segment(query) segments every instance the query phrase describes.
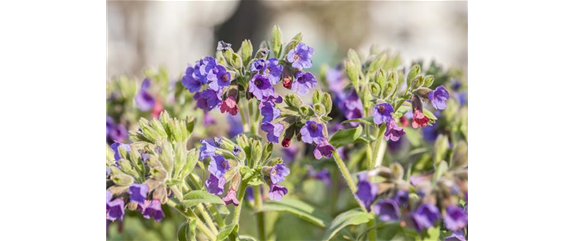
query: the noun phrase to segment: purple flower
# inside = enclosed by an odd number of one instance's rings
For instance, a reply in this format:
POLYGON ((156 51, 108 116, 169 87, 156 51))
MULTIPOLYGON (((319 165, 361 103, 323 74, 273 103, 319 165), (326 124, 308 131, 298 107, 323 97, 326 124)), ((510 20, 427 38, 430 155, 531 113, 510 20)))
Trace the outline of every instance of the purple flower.
POLYGON ((397 203, 394 199, 386 199, 382 201, 380 201, 373 206, 374 213, 378 215, 380 220, 385 222, 394 221, 395 221, 399 219, 399 207, 397 203))
POLYGON ((378 189, 376 185, 369 182, 368 177, 366 173, 362 173, 358 175, 359 182, 357 184, 357 190, 355 194, 358 199, 362 202, 366 209, 370 212, 370 207, 372 203, 375 199, 378 191, 378 189))
POLYGON ((279 117, 281 114, 280 110, 274 106, 275 105, 271 102, 261 102, 260 106, 261 112, 261 114, 263 117, 262 121, 263 123, 270 122, 279 117))
POLYGON ((285 178, 290 172, 289 168, 284 164, 277 164, 271 168, 270 175, 271 180, 273 184, 277 184, 285 180, 285 178))
POLYGON ((446 107, 447 103, 446 103, 449 98, 449 94, 447 90, 442 86, 438 86, 435 90, 429 92, 428 94, 428 98, 431 102, 434 108, 438 109, 439 110, 444 110, 446 107))
POLYGON ((123 221, 124 212, 125 214, 124 207, 124 200, 121 198, 117 198, 107 203, 107 211, 107 215, 106 219, 109 220, 114 221, 118 219, 123 221))
POLYGON ((258 100, 262 101, 263 99, 268 97, 274 94, 274 91, 273 86, 270 82, 268 78, 263 76, 259 74, 256 74, 251 80, 249 84, 249 92, 253 94, 258 100))
POLYGON ((115 123, 112 117, 108 116, 106 118, 106 136, 109 136, 112 131, 113 131, 115 123))
POLYGON ((453 81, 451 86, 454 91, 458 91, 461 88, 462 84, 460 80, 457 79, 453 80, 453 81))
POLYGON ((128 132, 124 126, 125 125, 119 124, 118 124, 114 126, 109 135, 110 139, 114 141, 118 141, 120 142, 125 140, 128 136, 128 132))
POLYGON ((309 144, 314 144, 312 143, 320 144, 325 137, 323 131, 323 124, 318 123, 314 121, 307 121, 305 125, 301 128, 300 133, 301 133, 302 141, 309 144))
POLYGON ((270 102, 275 104, 284 102, 283 101, 283 98, 279 95, 277 93, 273 93, 273 94, 268 96, 268 97, 263 98, 262 102, 270 102))
POLYGON ((268 78, 273 85, 277 84, 280 81, 282 72, 283 72, 283 66, 279 64, 279 62, 277 58, 272 58, 267 60, 264 68, 263 75, 268 78))
POLYGON ((466 239, 462 230, 461 230, 454 232, 449 236, 445 238, 445 241, 466 241, 466 239))
MULTIPOLYGON (((354 119, 363 117, 363 107, 362 103, 354 89, 350 89, 344 96, 343 100, 338 100, 337 99, 339 108, 341 109, 344 114, 346 119, 354 119)), ((354 125, 352 126, 356 126, 359 124, 355 122, 354 122, 350 124, 354 125)))
POLYGON ((298 149, 297 147, 293 145, 286 148, 282 148, 284 162, 288 164, 294 160, 298 151, 298 149))
POLYGON ((422 129, 423 139, 429 142, 434 142, 438 136, 439 132, 438 127, 438 125, 434 125, 432 126, 427 126, 423 128, 422 129))
POLYGON ((304 95, 308 93, 310 88, 315 88, 317 84, 317 81, 313 74, 306 72, 304 72, 300 71, 295 74, 295 80, 293 81, 292 88, 293 91, 301 95, 304 95))
POLYGON ((374 123, 378 125, 391 121, 393 119, 392 114, 394 112, 394 108, 390 104, 386 103, 380 103, 375 106, 373 110, 374 123))
POLYGON ((206 140, 200 140, 200 143, 204 145, 201 147, 200 148, 200 160, 204 160, 207 158, 212 157, 215 155, 216 147, 210 141, 206 140))
POLYGON ((209 83, 209 87, 214 90, 218 91, 222 88, 229 85, 231 81, 231 76, 229 72, 224 67, 220 65, 216 65, 216 67, 211 70, 207 77, 211 82, 209 83))
POLYGON ((311 68, 312 66, 312 62, 311 58, 314 52, 314 48, 310 47, 303 43, 298 43, 296 47, 288 52, 287 56, 287 60, 291 63, 293 67, 298 69, 311 68))
POLYGON ((266 63, 265 59, 262 58, 255 60, 252 64, 250 68, 250 70, 253 72, 255 72, 262 73, 260 72, 266 69, 266 63))
POLYGON ((153 108, 155 104, 155 99, 147 90, 149 89, 151 80, 147 77, 142 83, 140 90, 136 96, 135 95, 135 100, 137 105, 139 109, 143 111, 147 111, 153 108))
POLYGON ((142 213, 144 218, 149 219, 153 217, 156 222, 158 222, 162 220, 165 216, 165 215, 161 208, 161 203, 159 200, 155 199, 151 201, 146 200, 146 202, 143 208, 143 212, 142 213))
POLYGON ((143 183, 141 184, 133 183, 129 188, 130 200, 133 202, 144 205, 145 198, 146 199, 149 188, 148 188, 147 184, 143 183))
POLYGON ((209 111, 218 106, 218 105, 222 103, 221 94, 221 93, 216 91, 212 89, 205 89, 204 91, 196 93, 193 97, 197 102, 196 107, 204 110, 205 111, 209 111))
POLYGON ((317 172, 316 172, 312 166, 309 166, 308 171, 308 173, 309 177, 322 181, 326 184, 330 184, 330 174, 328 169, 323 169, 317 172))
POLYGON ((193 67, 189 66, 186 70, 186 72, 182 79, 182 85, 188 89, 192 93, 200 90, 203 84, 207 84, 208 80, 207 81, 207 76, 210 72, 216 65, 216 60, 212 57, 206 57, 196 62, 196 63, 193 67))
POLYGON ((401 136, 405 134, 405 130, 404 132, 403 128, 399 127, 393 119, 391 119, 388 123, 384 134, 385 140, 387 140, 388 142, 389 139, 396 142, 397 141, 399 140, 401 136))
MULTIPOLYGON (((195 78, 191 75, 187 75, 187 74, 183 76, 181 81, 183 86, 185 87, 192 93, 199 91, 204 83, 203 83, 198 79, 195 78)), ((193 67, 188 67, 188 71, 191 68, 193 67)))
POLYGON ((211 161, 208 167, 209 172, 213 175, 219 178, 223 177, 226 171, 230 169, 229 163, 224 157, 219 155, 214 155, 216 156, 212 156, 211 161))
POLYGON ((280 123, 275 123, 267 122, 269 123, 264 123, 261 127, 262 130, 266 132, 267 132, 267 137, 269 142, 279 143, 279 137, 284 129, 284 125, 280 123))
POLYGON ((314 157, 318 160, 322 158, 322 157, 331 158, 332 156, 332 151, 336 150, 335 149, 332 145, 329 144, 326 138, 321 138, 314 151, 313 150, 314 157))
POLYGON ((422 203, 417 209, 417 210, 411 213, 411 217, 415 228, 417 232, 421 232, 422 230, 433 226, 435 222, 439 220, 440 216, 440 213, 438 209, 435 205, 428 203, 422 203))
POLYGON ((467 94, 468 96, 467 92, 458 92, 460 93, 455 93, 455 97, 459 100, 458 101, 461 106, 466 105, 467 101, 467 94))
POLYGON ((114 142, 111 146, 111 147, 114 152, 114 157, 116 161, 119 161, 121 158, 118 148, 120 147, 125 149, 125 150, 129 152, 131 149, 130 145, 129 144, 125 144, 117 142, 114 142))
POLYGON ((216 119, 211 116, 207 111, 204 111, 204 118, 203 122, 204 126, 208 126, 212 125, 216 123, 216 119))
POLYGON ((444 217, 444 223, 446 228, 452 231, 455 231, 465 227, 467 225, 468 221, 468 217, 465 213, 463 209, 457 206, 455 206, 451 205, 446 208, 446 213, 444 217))
POLYGON ((343 73, 341 70, 341 66, 337 66, 336 68, 332 68, 327 71, 325 77, 331 91, 335 93, 338 96, 343 95, 344 90, 346 86, 343 80, 343 73))
POLYGON ((228 120, 230 127, 228 131, 228 134, 230 138, 232 138, 242 133, 243 133, 243 125, 240 118, 238 116, 234 116, 228 115, 228 120))
POLYGON ((235 156, 239 155, 241 151, 240 147, 237 145, 235 145, 232 152, 235 156))
POLYGON ((409 197, 409 193, 406 191, 402 190, 398 190, 396 194, 393 199, 397 202, 399 206, 403 206, 408 204, 409 197))
POLYGON ((113 198, 113 194, 108 190, 106 192, 106 213, 108 213, 110 208, 110 205, 109 205, 112 198, 113 198))
POLYGON ((288 190, 286 187, 276 184, 270 184, 269 197, 272 201, 273 200, 279 201, 282 200, 283 196, 287 194, 288 190))
POLYGON ((250 186, 246 188, 245 197, 248 201, 253 201, 254 199, 253 187, 251 186, 250 186))
POLYGON ((218 177, 212 174, 211 173, 209 177, 205 182, 208 192, 215 195, 219 195, 223 193, 224 186, 226 182, 225 177, 218 178, 218 177))
POLYGON ((220 40, 219 42, 218 40, 217 51, 222 51, 230 49, 232 45, 229 43, 223 42, 225 41, 220 40))
POLYGON ((233 204, 234 206, 238 206, 239 204, 239 200, 238 202, 236 195, 237 197, 236 190, 232 188, 230 188, 227 193, 222 199, 225 203, 226 205, 233 204))

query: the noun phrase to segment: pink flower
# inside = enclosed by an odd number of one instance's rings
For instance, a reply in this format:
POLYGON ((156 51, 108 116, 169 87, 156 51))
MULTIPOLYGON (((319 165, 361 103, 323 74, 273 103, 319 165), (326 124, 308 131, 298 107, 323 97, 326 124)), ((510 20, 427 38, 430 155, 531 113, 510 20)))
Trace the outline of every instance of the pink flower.
POLYGON ((234 96, 229 96, 222 104, 220 108, 222 114, 223 113, 228 112, 233 116, 234 116, 238 113, 238 109, 235 98, 234 96))

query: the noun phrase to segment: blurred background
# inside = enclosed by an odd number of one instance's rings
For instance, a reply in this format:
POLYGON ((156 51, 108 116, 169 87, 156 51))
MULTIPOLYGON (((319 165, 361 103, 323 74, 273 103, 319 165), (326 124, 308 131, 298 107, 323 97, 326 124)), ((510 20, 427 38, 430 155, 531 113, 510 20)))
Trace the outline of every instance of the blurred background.
POLYGON ((333 66, 342 60, 350 47, 366 53, 371 45, 375 44, 382 48, 397 51, 402 55, 405 64, 415 60, 429 61, 435 59, 446 68, 455 67, 467 72, 468 25, 467 2, 379 2, 357 1, 341 2, 319 1, 315 2, 287 1, 204 1, 192 2, 138 1, 107 1, 107 77, 111 78, 124 74, 143 79, 143 68, 165 66, 170 76, 179 76, 185 70, 187 63, 192 63, 207 55, 214 55, 218 39, 231 43, 234 50, 238 49, 242 40, 251 39, 255 49, 264 38, 269 38, 273 25, 279 25, 284 35, 283 41, 288 41, 296 34, 302 31, 305 44, 315 47, 314 68, 310 70, 316 74, 323 63, 333 66))

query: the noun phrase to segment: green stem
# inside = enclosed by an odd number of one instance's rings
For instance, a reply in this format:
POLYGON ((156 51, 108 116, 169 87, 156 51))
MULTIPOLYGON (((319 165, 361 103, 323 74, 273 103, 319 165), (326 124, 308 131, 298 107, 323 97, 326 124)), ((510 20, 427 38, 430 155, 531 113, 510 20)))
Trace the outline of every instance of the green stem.
POLYGON ((238 206, 235 208, 232 221, 232 224, 237 225, 239 224, 240 215, 243 201, 245 194, 246 189, 248 185, 248 181, 243 181, 245 182, 241 182, 238 192, 238 206))
POLYGON ((368 170, 373 170, 374 168, 374 164, 372 147, 372 143, 369 128, 370 130, 369 125, 365 125, 365 129, 367 138, 368 139, 367 148, 367 156, 368 166, 368 170))
POLYGON ((212 220, 211 216, 207 213, 203 205, 201 203, 197 205, 197 209, 203 217, 209 227, 212 231, 214 233, 218 233, 218 231, 215 225, 212 220))
POLYGON ((349 171, 342 160, 341 159, 337 151, 335 150, 332 151, 334 159, 341 173, 348 185, 355 198, 363 211, 367 212, 366 208, 363 205, 361 201, 357 198, 355 194, 357 190, 356 184, 354 182, 349 171))
MULTIPOLYGON (((384 133, 386 129, 386 124, 382 124, 384 125, 379 128, 379 132, 375 144, 375 154, 374 159, 375 167, 381 166, 383 161, 385 152, 386 150, 387 142, 383 141, 384 133)), ((389 165, 384 165, 387 166, 389 165)))
POLYGON ((374 228, 376 225, 376 217, 375 217, 367 223, 367 225, 370 230, 368 234, 368 237, 370 241, 376 241, 377 239, 377 235, 376 228, 374 228))
POLYGON ((198 229, 203 233, 211 240, 216 240, 216 237, 206 225, 192 212, 186 212, 179 207, 173 200, 169 199, 168 198, 167 204, 182 214, 186 219, 190 219, 195 218, 196 220, 196 224, 198 229))
MULTIPOLYGON (((266 240, 265 237, 265 226, 264 213, 262 212, 257 212, 256 215, 256 221, 258 229, 259 240, 266 240)), ((258 186, 253 188, 254 192, 254 210, 257 211, 262 207, 262 199, 261 190, 258 186)))

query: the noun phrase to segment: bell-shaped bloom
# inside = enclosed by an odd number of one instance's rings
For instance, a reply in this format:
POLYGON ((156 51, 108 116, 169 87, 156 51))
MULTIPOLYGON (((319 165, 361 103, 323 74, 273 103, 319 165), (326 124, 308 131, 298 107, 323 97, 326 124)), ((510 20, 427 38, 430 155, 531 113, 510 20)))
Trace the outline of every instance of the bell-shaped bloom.
POLYGON ((204 160, 207 158, 209 158, 215 155, 216 148, 214 145, 214 144, 207 140, 200 140, 200 142, 202 145, 202 147, 200 147, 200 160, 204 160))
POLYGON ((289 168, 284 164, 280 163, 282 164, 277 164, 271 168, 270 173, 270 178, 273 184, 277 184, 285 180, 285 178, 290 172, 289 168))
POLYGON ((282 200, 283 196, 287 194, 288 193, 288 189, 286 187, 276 184, 272 184, 274 183, 270 184, 269 194, 269 198, 272 200, 274 200, 278 201, 282 200))
POLYGON ((403 190, 398 190, 394 197, 393 198, 397 203, 399 206, 403 206, 408 204, 409 197, 409 193, 407 191, 403 190))
POLYGON ((439 86, 434 90, 429 92, 427 96, 428 98, 431 102, 434 108, 438 109, 439 110, 443 110, 445 109, 447 104, 447 100, 449 99, 449 93, 444 86, 439 86))
POLYGON ((266 63, 265 59, 261 58, 256 60, 255 60, 252 64, 250 68, 251 71, 254 72, 260 73, 266 69, 266 63))
POLYGON ((322 139, 326 139, 323 131, 324 127, 323 124, 318 123, 314 121, 307 121, 300 131, 301 135, 302 141, 309 144, 313 144, 314 143, 318 144, 322 143, 322 139))
POLYGON ((107 214, 106 219, 109 220, 113 221, 118 220, 123 220, 123 217, 125 213, 124 209, 125 204, 123 199, 121 198, 117 198, 107 203, 107 214))
POLYGON ((391 119, 387 124, 387 126, 384 135, 386 141, 390 140, 395 141, 395 142, 399 140, 401 136, 403 136, 405 133, 406 132, 402 129, 404 128, 399 127, 393 119, 391 119))
POLYGON ((311 68, 312 66, 312 62, 311 57, 313 56, 314 52, 314 48, 310 47, 305 44, 301 42, 296 45, 296 47, 288 52, 287 57, 288 62, 292 63, 293 68, 302 69, 307 68, 311 68))
POLYGON ((245 194, 245 198, 249 201, 253 201, 254 199, 254 193, 253 186, 248 186, 246 189, 245 194))
MULTIPOLYGON (((346 119, 354 119, 363 117, 363 105, 355 90, 351 89, 345 93, 342 100, 338 99, 340 98, 335 98, 335 99, 338 103, 339 108, 340 108, 345 116, 346 119)), ((358 123, 354 122, 350 124, 357 127, 358 123)))
POLYGON ((449 236, 445 238, 445 241, 466 241, 466 239, 462 230, 461 230, 453 232, 450 236, 449 236))
POLYGON ((467 225, 468 221, 468 217, 465 213, 463 209, 457 206, 451 205, 446 208, 446 212, 444 218, 444 223, 446 228, 452 231, 455 231, 465 227, 467 225))
POLYGON ((267 122, 269 123, 264 123, 261 127, 262 130, 266 132, 267 132, 267 137, 269 142, 277 143, 279 142, 279 138, 284 129, 284 125, 280 123, 275 123, 267 122))
POLYGON ((113 141, 121 142, 126 140, 128 136, 128 132, 124 125, 122 124, 116 124, 109 134, 110 139, 113 141))
POLYGON ((227 193, 222 199, 224 201, 226 205, 233 204, 234 206, 238 206, 239 204, 239 200, 238 202, 237 197, 236 190, 232 188, 230 188, 227 193))
POLYGON ((375 124, 379 125, 383 123, 387 123, 393 119, 392 114, 394 112, 394 108, 390 104, 386 103, 379 103, 374 107, 373 111, 373 115, 374 119, 373 120, 375 124))
POLYGON ((369 182, 368 177, 366 173, 362 173, 358 175, 358 177, 357 190, 355 194, 356 196, 362 203, 369 212, 370 212, 370 207, 373 202, 375 199, 378 191, 378 187, 374 184, 369 182))
POLYGON ((196 100, 196 107, 204 110, 205 111, 209 111, 218 106, 222 101, 221 97, 221 93, 216 91, 212 89, 206 89, 202 91, 197 93, 193 96, 194 100, 196 100))
POLYGON ((262 122, 264 123, 273 121, 281 115, 279 108, 276 108, 272 102, 261 102, 260 106, 261 114, 263 117, 262 122))
POLYGON ((133 202, 143 205, 147 196, 149 188, 148 188, 147 184, 143 183, 141 184, 133 183, 129 188, 130 200, 133 202))
POLYGON ((414 128, 422 127, 426 127, 428 124, 429 118, 424 115, 421 109, 415 109, 413 113, 413 117, 412 126, 414 128))
POLYGON ((161 221, 165 216, 164 212, 162 210, 160 201, 156 199, 152 200, 153 201, 146 200, 145 205, 144 203, 142 214, 144 218, 148 219, 152 218, 157 222, 161 221))
POLYGON ((268 97, 274 94, 274 91, 273 86, 268 78, 262 75, 258 74, 257 74, 250 80, 249 85, 249 89, 248 87, 249 92, 259 100, 262 101, 263 99, 268 97))
POLYGON ((321 138, 315 148, 313 152, 314 156, 317 160, 321 159, 322 157, 331 158, 332 156, 332 151, 336 150, 335 149, 331 144, 329 144, 326 138, 321 138))
POLYGON ((216 60, 212 57, 205 57, 205 58, 197 61, 194 66, 188 66, 186 72, 181 81, 183 86, 185 87, 192 93, 196 92, 200 90, 203 84, 207 84, 208 82, 207 76, 216 65, 216 60))
POLYGON ((231 81, 231 76, 229 72, 221 65, 217 65, 209 72, 207 77, 210 82, 209 85, 210 88, 216 91, 220 90, 224 87, 229 85, 231 81))
POLYGON ((229 163, 223 156, 218 155, 214 155, 211 159, 211 162, 209 163, 208 170, 211 174, 219 178, 223 177, 223 176, 226 172, 230 168, 229 163))
POLYGON ((270 80, 271 84, 275 85, 276 84, 281 80, 281 75, 283 71, 283 66, 279 64, 279 62, 277 58, 272 58, 267 60, 262 74, 270 80))
POLYGON ((154 97, 148 92, 148 90, 151 84, 151 80, 147 77, 142 83, 141 87, 139 91, 136 95, 135 97, 135 101, 139 109, 143 111, 147 111, 151 110, 154 106, 156 101, 154 97))
POLYGON ((317 81, 314 75, 308 72, 304 72, 300 71, 295 74, 295 79, 293 80, 292 87, 291 89, 295 92, 301 95, 304 95, 308 93, 311 88, 315 88, 317 84, 317 81))
POLYGON ((440 217, 440 213, 437 207, 430 203, 423 203, 413 212, 411 212, 411 218, 415 229, 419 232, 425 229, 433 226, 438 221, 440 217))
POLYGON ((384 222, 395 221, 399 220, 399 207, 397 202, 393 199, 387 199, 380 201, 374 205, 373 210, 376 215, 378 215, 380 220, 384 222))
POLYGON ((208 192, 215 195, 219 195, 223 193, 224 189, 224 186, 226 182, 225 177, 223 177, 223 176, 219 178, 216 176, 212 174, 211 173, 209 177, 205 182, 208 192))
POLYGON ((234 96, 228 96, 228 97, 222 104, 220 108, 221 113, 229 112, 233 117, 234 116, 238 113, 238 109, 235 98, 234 96))

